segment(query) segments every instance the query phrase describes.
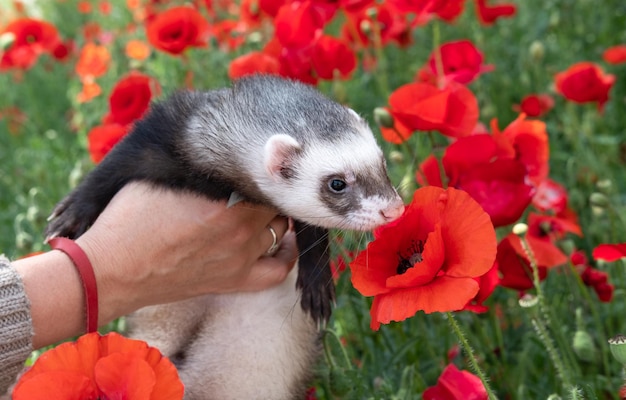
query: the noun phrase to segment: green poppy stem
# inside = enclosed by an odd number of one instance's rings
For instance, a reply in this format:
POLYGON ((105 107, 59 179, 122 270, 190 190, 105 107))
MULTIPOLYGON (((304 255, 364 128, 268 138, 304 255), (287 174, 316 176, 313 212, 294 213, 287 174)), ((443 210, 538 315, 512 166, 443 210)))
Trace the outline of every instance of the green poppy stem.
POLYGON ((490 386, 487 378, 481 367, 479 365, 475 354, 464 333, 451 312, 446 312, 447 319, 459 342, 462 348, 468 357, 471 369, 479 378, 482 382, 488 396, 488 400, 497 400, 497 398, 490 386))

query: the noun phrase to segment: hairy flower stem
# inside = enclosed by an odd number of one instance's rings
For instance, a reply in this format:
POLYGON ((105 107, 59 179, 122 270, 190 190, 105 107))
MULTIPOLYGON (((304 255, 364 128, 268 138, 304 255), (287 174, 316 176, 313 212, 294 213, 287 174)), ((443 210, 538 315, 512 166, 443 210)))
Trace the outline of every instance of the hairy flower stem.
POLYGON ((540 281, 538 266, 533 252, 524 236, 519 237, 523 249, 531 267, 533 274, 533 282, 537 295, 539 311, 536 317, 531 320, 539 337, 547 351, 557 372, 561 379, 566 392, 570 391, 575 387, 572 383, 571 378, 553 341, 549 333, 551 329, 550 324, 549 311, 545 304, 545 300, 540 281))
POLYGON ((331 348, 331 345, 335 350, 340 349, 340 358, 342 362, 339 363, 341 368, 345 368, 350 369, 351 365, 350 361, 345 349, 336 333, 333 330, 325 329, 322 333, 322 341, 325 355, 329 365, 333 368, 338 366, 335 357, 331 348), (336 343, 333 345, 328 342, 328 338, 330 338, 336 343))
POLYGON ((490 400, 497 400, 497 398, 490 386, 487 377, 479 365, 474 352, 467 339, 456 320, 454 316, 451 312, 446 312, 447 319, 459 342, 462 348, 468 357, 471 369, 479 378, 482 382, 485 389, 490 400))

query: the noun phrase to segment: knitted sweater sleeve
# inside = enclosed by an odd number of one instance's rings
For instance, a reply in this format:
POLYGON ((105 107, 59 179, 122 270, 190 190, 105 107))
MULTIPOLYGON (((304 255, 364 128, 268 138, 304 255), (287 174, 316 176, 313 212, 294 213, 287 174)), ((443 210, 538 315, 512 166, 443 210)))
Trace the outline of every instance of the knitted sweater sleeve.
POLYGON ((23 284, 17 272, 11 265, 8 259, 0 255, 0 395, 4 394, 15 380, 18 374, 24 368, 24 363, 32 351, 32 342, 33 330, 30 309, 30 304, 27 298, 23 284))

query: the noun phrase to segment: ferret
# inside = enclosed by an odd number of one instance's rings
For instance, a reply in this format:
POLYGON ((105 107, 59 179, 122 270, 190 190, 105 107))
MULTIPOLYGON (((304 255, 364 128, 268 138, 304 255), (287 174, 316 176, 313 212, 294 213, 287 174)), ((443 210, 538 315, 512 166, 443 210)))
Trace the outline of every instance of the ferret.
POLYGON ((283 284, 260 292, 208 295, 181 302, 148 307, 128 316, 129 335, 158 348, 173 361, 185 386, 185 400, 250 398, 274 400, 303 398, 319 349, 318 327, 330 318, 334 291, 328 251, 328 228, 370 230, 395 219, 403 213, 404 203, 388 178, 384 156, 365 120, 352 110, 331 100, 309 85, 273 76, 254 75, 233 81, 232 87, 207 91, 180 91, 153 105, 147 115, 136 123, 132 130, 76 188, 54 208, 46 232, 47 239, 58 236, 77 238, 92 224, 114 195, 128 182, 138 180, 173 189, 191 191, 215 200, 242 199, 275 208, 279 213, 293 218, 300 255, 297 266, 283 284))

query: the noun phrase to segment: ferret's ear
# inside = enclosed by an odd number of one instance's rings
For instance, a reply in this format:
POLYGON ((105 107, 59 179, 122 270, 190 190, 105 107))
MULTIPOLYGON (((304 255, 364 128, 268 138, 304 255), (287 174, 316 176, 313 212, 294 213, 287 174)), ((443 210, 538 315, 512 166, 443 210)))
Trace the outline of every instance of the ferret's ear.
POLYGON ((290 179, 294 174, 293 164, 297 155, 301 151, 301 147, 297 140, 290 136, 285 134, 276 134, 269 138, 265 146, 265 150, 264 159, 265 167, 271 177, 277 180, 282 179, 290 179))

